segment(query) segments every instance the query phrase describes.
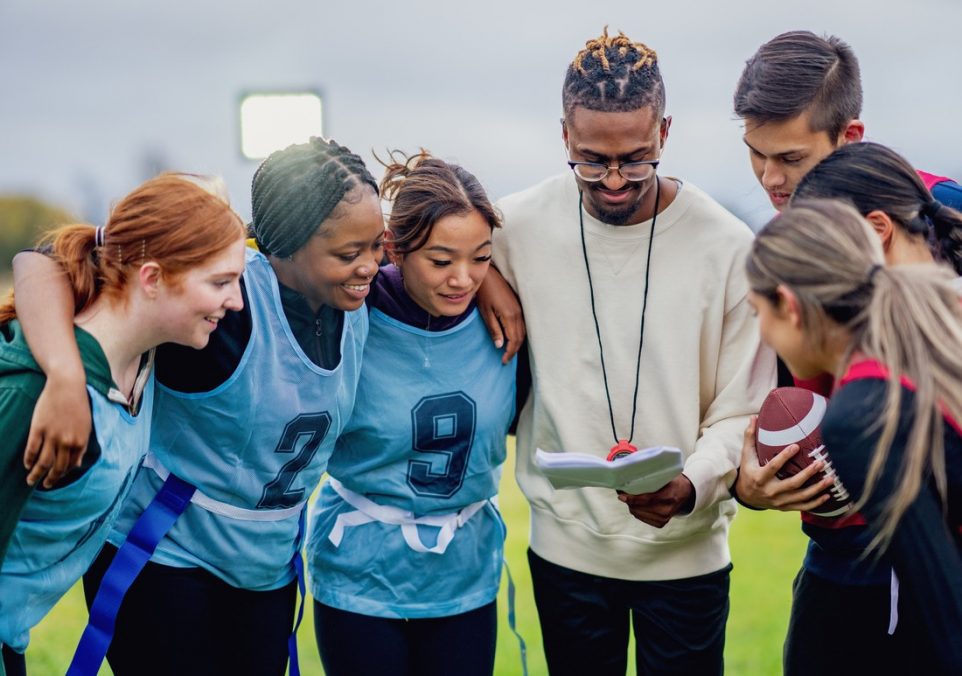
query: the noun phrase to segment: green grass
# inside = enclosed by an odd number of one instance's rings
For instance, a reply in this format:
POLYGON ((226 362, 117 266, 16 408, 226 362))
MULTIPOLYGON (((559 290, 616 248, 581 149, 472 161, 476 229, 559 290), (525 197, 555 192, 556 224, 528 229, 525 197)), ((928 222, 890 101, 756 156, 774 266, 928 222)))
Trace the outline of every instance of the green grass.
MULTIPOLYGON (((797 513, 752 512, 742 509, 735 521, 731 537, 732 556, 735 566, 732 574, 731 605, 725 653, 726 673, 734 676, 781 673, 781 649, 788 619, 791 583, 804 553, 805 539, 800 531, 797 513)), ((528 507, 514 480, 513 463, 510 459, 501 485, 500 508, 509 527, 506 554, 517 589, 516 613, 519 630, 527 643, 529 672, 533 676, 547 674, 525 552, 528 536, 528 507)), ((32 676, 54 676, 64 674, 86 619, 82 593, 79 586, 74 588, 34 631, 32 642, 27 654, 28 672, 32 676)), ((495 674, 508 676, 521 673, 518 644, 506 625, 506 589, 503 583, 499 603, 500 624, 495 674)), ((322 673, 314 641, 311 612, 306 612, 299 634, 302 673, 313 676, 322 673)), ((110 674, 105 666, 100 674, 110 674)), ((634 673, 633 660, 628 673, 634 673)))

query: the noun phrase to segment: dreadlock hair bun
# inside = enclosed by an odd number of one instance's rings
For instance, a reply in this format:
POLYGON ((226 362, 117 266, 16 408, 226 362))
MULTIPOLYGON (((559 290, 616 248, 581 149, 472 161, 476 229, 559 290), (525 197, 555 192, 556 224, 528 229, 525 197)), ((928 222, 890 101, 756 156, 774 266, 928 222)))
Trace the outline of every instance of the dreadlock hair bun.
POLYGON ((253 217, 251 232, 262 252, 281 258, 289 257, 299 250, 331 215, 347 194, 356 188, 368 186, 377 194, 377 184, 360 157, 336 142, 313 136, 308 143, 292 145, 271 154, 255 172, 252 183, 252 205, 253 217))
POLYGON ((579 52, 568 67, 563 88, 563 105, 566 116, 577 106, 604 112, 626 112, 653 105, 660 116, 664 113, 665 99, 664 83, 661 76, 656 52, 645 44, 633 41, 622 32, 614 37, 609 36, 607 26, 600 37, 587 41, 584 49, 579 52))

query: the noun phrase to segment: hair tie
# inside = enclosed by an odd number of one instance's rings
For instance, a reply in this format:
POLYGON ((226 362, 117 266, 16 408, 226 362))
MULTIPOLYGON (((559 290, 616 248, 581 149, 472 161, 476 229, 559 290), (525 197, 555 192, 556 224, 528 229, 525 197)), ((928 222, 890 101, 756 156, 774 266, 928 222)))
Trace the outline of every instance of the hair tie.
POLYGON ((880 264, 874 264, 869 270, 867 278, 867 282, 870 286, 874 284, 874 279, 876 275, 884 266, 880 264))
POLYGON ((105 239, 106 235, 105 230, 105 226, 101 225, 96 227, 95 232, 95 247, 103 247, 105 244, 105 239))
POLYGON ((934 220, 934 219, 943 206, 941 202, 936 199, 933 199, 925 204, 920 210, 920 214, 930 220, 934 220))

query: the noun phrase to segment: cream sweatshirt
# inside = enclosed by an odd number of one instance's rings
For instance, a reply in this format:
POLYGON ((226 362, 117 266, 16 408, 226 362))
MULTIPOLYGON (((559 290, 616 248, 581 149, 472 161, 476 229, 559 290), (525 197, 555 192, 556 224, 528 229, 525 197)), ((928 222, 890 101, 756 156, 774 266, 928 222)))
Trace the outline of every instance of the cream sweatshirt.
MULTIPOLYGON (((679 447, 685 456, 684 473, 694 484, 696 496, 693 512, 676 516, 661 530, 634 519, 612 490, 596 488, 555 490, 534 464, 535 449, 583 452, 605 457, 613 443, 579 228, 578 190, 572 174, 565 174, 499 201, 505 226, 494 235, 494 263, 520 296, 526 319, 533 381, 532 392, 522 410, 517 435, 517 479, 531 506, 530 546, 538 555, 561 566, 596 575, 629 580, 681 579, 720 570, 731 561, 726 537, 735 508, 728 491, 738 462, 744 429, 775 382, 775 354, 760 345, 757 325, 746 299, 744 260, 753 238, 750 229, 695 186, 681 181, 676 199, 657 216, 633 443, 639 448, 662 445, 679 447)), ((629 437, 650 222, 619 227, 603 223, 584 212, 584 228, 618 438, 629 437)))

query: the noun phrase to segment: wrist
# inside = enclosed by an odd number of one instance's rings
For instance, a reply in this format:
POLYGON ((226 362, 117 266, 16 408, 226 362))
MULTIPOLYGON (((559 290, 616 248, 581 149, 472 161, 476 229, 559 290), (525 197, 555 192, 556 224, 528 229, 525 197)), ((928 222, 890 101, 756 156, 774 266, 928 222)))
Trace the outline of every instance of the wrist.
POLYGON ((63 385, 86 384, 86 374, 78 355, 76 359, 58 359, 41 365, 48 381, 63 385))
POLYGON ((755 511, 764 511, 765 508, 754 506, 746 502, 739 496, 738 489, 738 485, 741 474, 740 467, 736 469, 735 479, 729 490, 731 497, 740 505, 748 509, 755 511))
POLYGON ((686 487, 686 496, 682 502, 677 514, 682 515, 690 514, 694 509, 696 497, 696 491, 693 483, 688 477, 681 473, 681 477, 686 487))

